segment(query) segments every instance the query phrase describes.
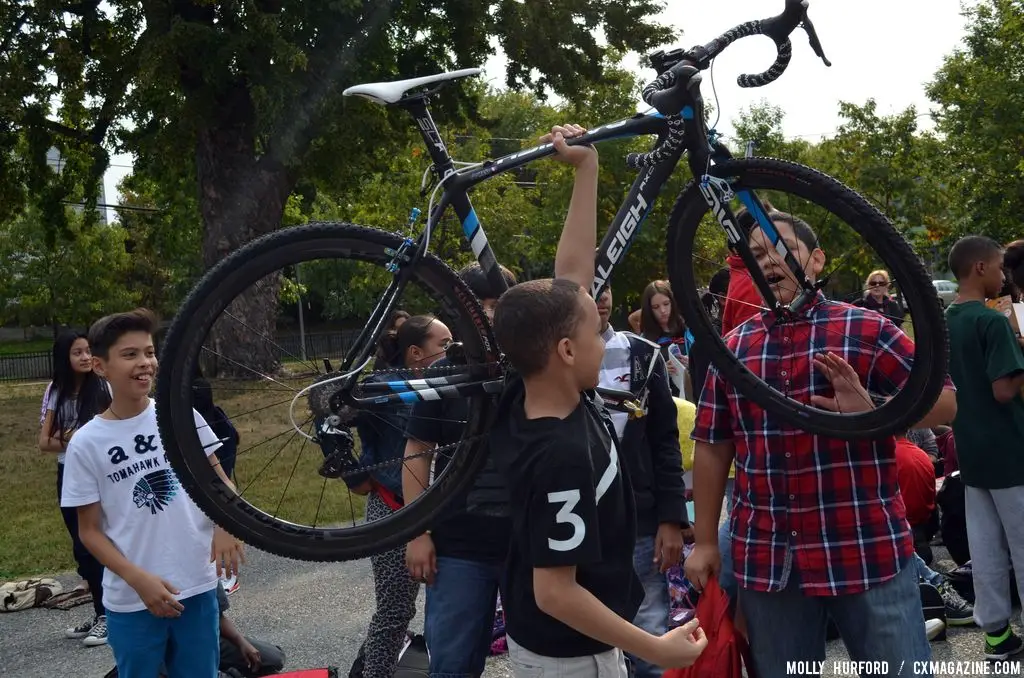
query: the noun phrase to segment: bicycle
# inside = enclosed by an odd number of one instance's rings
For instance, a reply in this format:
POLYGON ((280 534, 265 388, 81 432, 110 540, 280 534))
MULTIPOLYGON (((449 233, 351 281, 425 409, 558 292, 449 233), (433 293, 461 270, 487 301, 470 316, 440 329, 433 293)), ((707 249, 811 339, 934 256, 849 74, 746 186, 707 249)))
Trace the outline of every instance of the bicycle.
MULTIPOLYGON (((443 86, 482 71, 466 69, 427 77, 352 86, 344 93, 399 107, 411 113, 429 153, 437 183, 430 197, 426 225, 418 236, 394 234, 344 223, 315 224, 285 229, 253 241, 212 268, 197 285, 177 315, 166 337, 157 392, 159 426, 167 453, 186 490, 213 520, 251 545, 289 557, 316 560, 352 559, 402 544, 425 528, 453 496, 461 496, 487 459, 480 449, 494 395, 501 391, 506 370, 486 316, 472 292, 448 266, 428 251, 432 234, 446 210, 453 208, 474 255, 496 289, 506 289, 494 253, 466 192, 475 185, 553 154, 549 143, 476 164, 456 166, 430 114, 427 100, 443 86), (270 440, 289 436, 285 446, 302 442, 284 490, 286 494, 299 467, 309 474, 310 463, 301 457, 306 443, 321 441, 325 421, 346 429, 342 457, 335 459, 328 475, 343 476, 352 466, 352 439, 345 417, 424 400, 465 399, 467 410, 460 442, 432 450, 434 460, 453 454, 419 498, 384 520, 360 525, 351 493, 348 507, 334 508, 328 525, 318 527, 328 485, 321 489, 312 526, 306 525, 314 500, 308 496, 299 517, 287 518, 283 493, 273 513, 257 508, 245 494, 284 451, 269 460, 237 495, 216 478, 197 434, 192 414, 191 377, 202 359, 237 366, 248 356, 225 357, 226 345, 254 328, 243 318, 269 304, 277 310, 277 290, 299 286, 299 265, 335 285, 321 303, 350 304, 337 288, 356 294, 364 280, 387 280, 387 286, 335 371, 325 358, 325 370, 303 386, 289 375, 257 373, 271 392, 283 392, 292 426, 270 440), (410 295, 438 312, 461 341, 446 351, 451 363, 410 377, 377 370, 368 382, 365 373, 391 313, 410 295), (244 328, 226 339, 215 328, 235 320, 244 328), (309 417, 300 425, 294 416, 298 402, 308 400, 309 417), (309 263, 321 255, 339 266, 329 279, 326 265, 309 263), (356 264, 371 264, 369 278, 351 274, 356 264), (334 523, 348 514, 352 527, 340 528, 334 523), (211 332, 217 337, 212 348, 204 344, 211 332)), ((640 171, 598 250, 592 293, 599 296, 635 239, 662 188, 686 152, 693 180, 676 199, 667 234, 668 268, 686 323, 724 378, 743 395, 787 421, 813 433, 856 439, 884 436, 921 419, 938 399, 946 373, 947 343, 942 310, 926 269, 885 216, 852 189, 810 168, 782 160, 753 157, 734 159, 705 120, 700 75, 732 41, 755 35, 769 36, 776 44, 777 61, 763 74, 739 76, 739 85, 758 88, 782 75, 793 55, 789 35, 804 27, 813 50, 829 66, 803 0, 787 0, 783 14, 737 26, 704 46, 650 55, 658 77, 642 91, 650 111, 594 128, 569 143, 596 143, 644 134, 658 137, 651 152, 629 155, 628 165, 640 171), (874 410, 855 414, 820 410, 771 388, 748 370, 715 329, 700 298, 697 230, 710 212, 729 250, 739 255, 766 303, 762 311, 776 323, 792 321, 830 283, 829 275, 812 282, 779 235, 759 193, 777 201, 786 194, 808 202, 805 214, 828 213, 847 223, 876 254, 863 262, 881 262, 893 275, 913 313, 916 352, 907 382, 874 410), (738 225, 733 202, 747 208, 800 284, 799 296, 787 306, 779 302, 738 225)), ((258 366, 291 357, 294 365, 318 365, 273 341, 265 356, 257 351, 250 358, 258 366)), ((604 391, 615 406, 642 417, 644 407, 629 393, 604 391)), ((252 447, 254 457, 260 465, 267 454, 252 447)), ((255 390, 249 381, 236 388, 255 390)))

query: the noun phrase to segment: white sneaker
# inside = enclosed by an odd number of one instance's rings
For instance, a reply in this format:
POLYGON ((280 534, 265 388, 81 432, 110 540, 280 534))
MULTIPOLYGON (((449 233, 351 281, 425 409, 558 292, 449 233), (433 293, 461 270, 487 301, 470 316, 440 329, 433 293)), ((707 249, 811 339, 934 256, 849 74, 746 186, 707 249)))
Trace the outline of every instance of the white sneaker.
POLYGON ((239 583, 237 575, 232 575, 228 577, 221 577, 220 581, 227 595, 231 595, 239 589, 239 583))
POLYGON ((945 629, 946 625, 941 619, 929 619, 925 621, 926 635, 929 641, 936 639, 945 629))
POLYGON ((82 644, 87 647, 94 647, 104 645, 108 642, 107 638, 108 634, 106 619, 105 615, 98 617, 88 635, 83 638, 82 644))

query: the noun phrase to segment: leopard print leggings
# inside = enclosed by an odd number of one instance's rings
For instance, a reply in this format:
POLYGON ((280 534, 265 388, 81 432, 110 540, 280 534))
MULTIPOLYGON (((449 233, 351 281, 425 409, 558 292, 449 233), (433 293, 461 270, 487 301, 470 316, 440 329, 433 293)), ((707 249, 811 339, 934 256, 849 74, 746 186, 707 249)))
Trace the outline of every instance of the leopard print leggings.
MULTIPOLYGON (((364 678, 393 678, 401 649, 404 644, 408 627, 416 612, 415 605, 420 583, 413 582, 405 564, 405 545, 371 557, 376 601, 376 609, 371 620, 364 645, 365 651, 364 678)), ((393 510, 383 501, 377 492, 371 492, 366 499, 366 522, 379 520, 392 514, 393 510)))

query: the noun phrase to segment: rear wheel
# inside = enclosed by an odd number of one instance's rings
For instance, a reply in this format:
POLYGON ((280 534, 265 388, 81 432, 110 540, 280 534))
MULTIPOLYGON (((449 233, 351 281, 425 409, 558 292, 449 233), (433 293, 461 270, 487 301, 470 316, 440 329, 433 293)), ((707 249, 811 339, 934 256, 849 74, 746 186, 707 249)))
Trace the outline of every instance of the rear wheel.
MULTIPOLYGON (((839 299, 852 290, 859 297, 868 293, 863 283, 874 269, 886 269, 908 307, 913 309, 912 328, 906 328, 916 344, 913 361, 903 384, 876 384, 877 390, 870 393, 877 407, 860 413, 825 411, 809 404, 807 387, 794 386, 789 393, 775 389, 747 367, 760 361, 760 356, 734 354, 722 337, 701 298, 700 290, 724 263, 728 252, 723 230, 713 217, 696 184, 689 185, 679 197, 671 215, 668 236, 669 268, 672 286, 690 330, 726 382, 755 403, 789 423, 811 433, 850 439, 870 439, 892 434, 923 419, 939 397, 947 374, 948 341, 941 303, 924 265, 886 217, 856 192, 820 172, 798 164, 767 158, 729 160, 710 169, 710 175, 725 180, 734 193, 744 190, 754 192, 762 202, 769 201, 777 210, 795 215, 814 227, 827 260, 821 279, 828 282, 824 290, 830 298, 839 299)), ((879 356, 886 352, 886 346, 858 346, 879 356)), ((774 319, 776 324, 763 335, 782 330, 787 321, 774 319)), ((735 213, 741 205, 734 197, 731 206, 735 213)), ((768 312, 768 304, 752 311, 768 312)), ((897 324, 905 322, 902 317, 890 319, 897 324)))
MULTIPOLYGON (((418 500, 371 524, 363 521, 364 497, 352 492, 353 464, 336 469, 332 477, 321 476, 330 455, 320 423, 340 409, 324 361, 339 365, 355 333, 367 322, 353 323, 355 310, 371 308, 393 276, 394 261, 405 240, 397 235, 346 224, 317 224, 285 229, 252 242, 209 270, 182 306, 164 340, 157 391, 158 424, 167 455, 187 493, 213 521, 252 546, 287 557, 322 561, 361 558, 402 544, 421 532, 453 496, 465 490, 483 463, 482 438, 492 399, 481 393, 470 399, 459 420, 461 441, 433 454, 447 458, 445 469, 422 481, 426 489, 418 500), (237 494, 219 480, 196 429, 192 409, 202 410, 196 378, 200 366, 216 401, 240 435, 232 471, 237 494), (247 318, 254 298, 270 305, 277 332, 264 337, 247 318), (286 324, 298 310, 308 330, 300 343, 286 324), (244 351, 223 341, 226 336, 246 343, 244 351)), ((489 325, 478 301, 452 269, 428 254, 417 263, 400 302, 411 314, 431 313, 447 325, 461 345, 464 365, 426 368, 415 377, 441 379, 422 391, 436 398, 438 392, 458 390, 441 384, 457 375, 501 379, 489 325)), ((348 401, 352 419, 372 426, 339 425, 347 439, 352 464, 369 443, 363 432, 375 430, 379 449, 384 436, 404 446, 404 426, 396 404, 355 405, 348 401)), ((401 384, 404 377, 370 368, 359 375, 355 396, 372 380, 401 384)), ((403 462, 401 452, 376 464, 375 473, 400 473, 403 462)), ((209 421, 215 432, 222 421, 209 421)), ((335 443, 345 436, 332 434, 335 443)))

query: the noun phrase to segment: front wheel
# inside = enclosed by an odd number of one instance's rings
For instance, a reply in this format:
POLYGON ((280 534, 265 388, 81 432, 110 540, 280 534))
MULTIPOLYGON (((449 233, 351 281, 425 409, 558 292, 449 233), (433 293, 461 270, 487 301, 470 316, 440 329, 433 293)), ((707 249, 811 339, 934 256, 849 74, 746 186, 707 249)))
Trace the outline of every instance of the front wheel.
POLYGON ((158 424, 167 455, 187 493, 213 521, 247 543, 288 558, 327 561, 361 558, 405 543, 427 526, 451 499, 464 491, 485 461, 481 444, 492 398, 479 390, 465 397, 473 379, 501 380, 489 324, 473 293, 450 267, 428 253, 414 265, 398 308, 426 317, 428 337, 435 319, 442 321, 459 343, 457 360, 448 344, 422 340, 437 351, 427 361, 447 356, 459 364, 399 373, 383 364, 355 366, 359 378, 351 395, 366 394, 359 403, 341 398, 338 371, 384 289, 394 280, 406 241, 398 235, 346 224, 315 224, 284 229, 252 242, 212 268, 185 301, 163 341, 157 393, 158 424), (400 488, 408 424, 414 421, 444 435, 422 441, 433 463, 421 480, 424 491, 417 500, 373 522, 364 522, 365 493, 400 488), (193 416, 193 408, 203 414, 223 446, 216 453, 230 458, 237 493, 218 479, 193 416), (445 417, 424 423, 405 403, 454 397, 445 417))
MULTIPOLYGON (((816 170, 790 162, 766 158, 729 160, 710 169, 710 175, 724 180, 736 195, 748 190, 780 212, 793 215, 812 227, 826 259, 819 279, 828 298, 862 297, 870 293, 871 274, 887 270, 891 281, 890 294, 897 288, 913 312, 907 332, 914 340, 912 358, 878 344, 871 332, 860 335, 857 327, 840 328, 804 318, 778 319, 769 309, 775 302, 751 309, 745 316, 765 318, 756 337, 741 341, 739 336, 758 324, 758 320, 723 339, 699 290, 724 266, 728 251, 723 229, 712 215, 696 183, 686 187, 671 213, 668 237, 669 268, 672 287, 688 326, 725 382, 742 396, 791 425, 814 434, 850 439, 874 439, 904 430, 921 420, 935 404, 944 386, 948 359, 948 339, 940 299, 922 262, 886 217, 856 192, 816 170), (874 408, 866 411, 831 411, 811 405, 810 394, 829 395, 832 390, 824 375, 811 364, 814 352, 833 351, 855 357, 874 408), (888 371, 899 379, 882 380, 876 367, 881 362, 900 365, 888 371)), ((845 313, 839 302, 829 302, 833 317, 845 313)), ((733 196, 730 206, 734 213, 740 209, 740 201, 733 196)), ((773 271, 787 266, 780 256, 774 263, 773 271)), ((712 290, 724 304, 726 296, 722 290, 712 290)), ((898 325, 907 321, 902 316, 888 319, 898 325)), ((732 275, 750 275, 745 269, 734 269, 732 275)), ((749 426, 762 427, 761 420, 744 422, 749 426)))

